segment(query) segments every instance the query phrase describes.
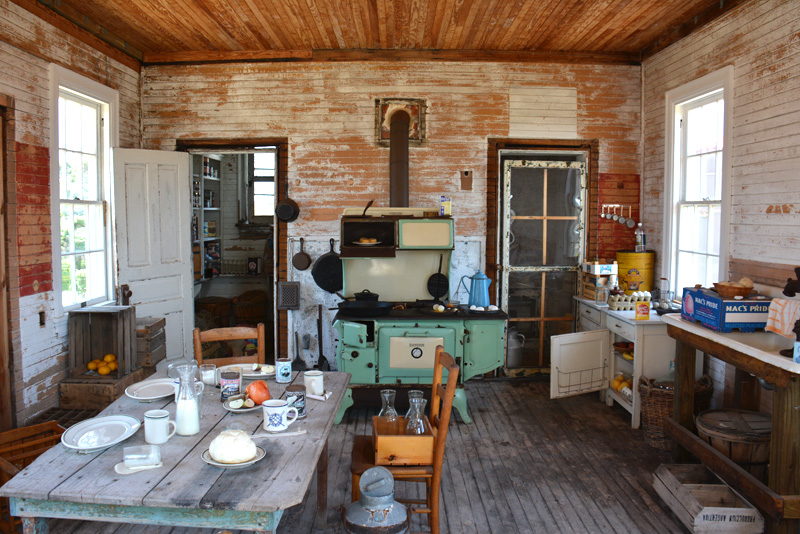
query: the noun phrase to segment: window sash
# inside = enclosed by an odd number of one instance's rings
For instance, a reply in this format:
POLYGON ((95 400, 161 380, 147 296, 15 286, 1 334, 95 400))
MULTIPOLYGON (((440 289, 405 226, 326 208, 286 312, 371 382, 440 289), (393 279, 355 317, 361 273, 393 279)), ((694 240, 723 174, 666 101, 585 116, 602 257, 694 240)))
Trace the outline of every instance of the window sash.
POLYGON ((677 297, 681 287, 699 282, 708 285, 717 275, 719 266, 722 234, 721 216, 712 217, 715 206, 721 215, 722 207, 721 195, 723 175, 722 163, 724 147, 724 136, 721 131, 717 132, 721 135, 716 150, 696 151, 689 155, 688 147, 689 131, 695 123, 689 121, 690 111, 715 102, 720 101, 721 120, 724 121, 724 92, 720 89, 688 101, 677 104, 674 108, 674 122, 679 131, 675 144, 677 178, 677 199, 673 202, 673 220, 671 241, 674 245, 672 285, 677 297), (706 227, 707 236, 697 236, 705 238, 705 246, 695 249, 688 249, 682 246, 683 229, 687 222, 683 207, 708 207, 708 225, 715 221, 715 228, 706 227), (703 156, 715 155, 714 195, 711 195, 708 186, 705 192, 710 195, 699 200, 687 200, 689 188, 688 162, 700 159, 699 175, 692 178, 700 181, 697 185, 700 191, 706 185, 702 167, 703 156), (698 269, 700 258, 704 259, 705 267, 703 272, 692 273, 703 280, 687 280, 684 271, 687 263, 694 261, 694 266, 698 269), (713 229, 717 236, 717 253, 713 252, 713 240, 709 238, 713 229), (712 272, 711 266, 717 267, 712 272))
MULTIPOLYGON (((99 216, 102 221, 101 238, 89 234, 98 231, 95 225, 81 233, 87 242, 91 239, 91 246, 81 250, 64 250, 59 247, 60 268, 57 272, 61 280, 61 306, 66 310, 86 304, 91 304, 108 300, 110 291, 109 238, 107 227, 107 211, 105 207, 104 170, 104 156, 106 148, 103 133, 104 104, 59 86, 58 109, 58 147, 59 235, 66 229, 70 233, 73 247, 79 228, 73 222, 67 223, 61 219, 61 208, 67 206, 83 206, 100 208, 99 216), (77 118, 65 113, 67 102, 73 102, 93 111, 94 131, 87 138, 94 143, 90 148, 84 138, 88 125, 77 127, 65 121, 77 118), (65 167, 69 155, 73 155, 81 162, 76 183, 65 184, 66 172, 65 167), (79 144, 66 134, 80 132, 81 138, 79 144), (83 169, 86 159, 92 160, 93 169, 83 169), (79 271, 77 263, 83 264, 79 271)), ((84 225, 97 224, 96 212, 92 217, 91 210, 87 209, 84 225)), ((85 120, 88 114, 80 109, 78 120, 85 120)))

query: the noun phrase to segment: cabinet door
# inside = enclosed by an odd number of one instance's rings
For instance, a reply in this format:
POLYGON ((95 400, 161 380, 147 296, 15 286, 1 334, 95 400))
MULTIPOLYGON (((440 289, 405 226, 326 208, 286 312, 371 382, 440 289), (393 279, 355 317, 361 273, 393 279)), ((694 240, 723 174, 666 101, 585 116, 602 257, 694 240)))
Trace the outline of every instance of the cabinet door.
POLYGON ((379 329, 378 339, 379 359, 379 380, 383 382, 405 377, 427 377, 428 383, 432 378, 435 349, 436 345, 442 345, 449 354, 456 355, 455 328, 439 328, 389 327, 379 329))
POLYGON ((610 352, 610 334, 608 330, 597 330, 593 331, 551 336, 551 399, 572 396, 584 393, 603 390, 608 386, 608 378, 607 369, 610 352))
POLYGON ((464 341, 464 356, 462 370, 462 381, 466 381, 471 377, 491 371, 503 365, 503 358, 506 326, 504 321, 479 321, 467 320, 464 325, 467 332, 464 341))
POLYGON ((398 244, 400 249, 452 249, 454 246, 453 219, 402 219, 398 221, 398 244))
POLYGON ((377 382, 376 378, 377 358, 375 348, 363 348, 344 346, 343 345, 339 362, 341 366, 339 371, 351 373, 351 384, 373 384, 377 382))

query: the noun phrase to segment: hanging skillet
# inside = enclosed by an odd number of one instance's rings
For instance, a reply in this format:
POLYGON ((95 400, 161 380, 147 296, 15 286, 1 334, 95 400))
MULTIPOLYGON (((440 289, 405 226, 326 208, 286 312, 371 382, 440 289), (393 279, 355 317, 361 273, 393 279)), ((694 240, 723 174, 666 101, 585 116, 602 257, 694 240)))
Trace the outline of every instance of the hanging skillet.
POLYGON ((299 215, 299 207, 295 201, 288 197, 288 177, 287 180, 284 184, 284 198, 278 202, 275 208, 275 216, 280 220, 286 222, 291 222, 297 219, 299 215))
POLYGON ((332 237, 330 240, 330 251, 317 258, 312 268, 312 276, 316 284, 322 289, 330 293, 334 293, 342 290, 343 286, 343 277, 342 262, 339 256, 334 250, 334 245, 335 241, 332 237))
POLYGON ((449 282, 448 277, 441 272, 443 258, 443 254, 440 254, 440 258, 438 272, 430 276, 427 282, 427 288, 430 295, 434 297, 438 302, 444 295, 446 295, 449 289, 449 282))
POLYGON ((292 263, 295 269, 300 270, 306 270, 310 266, 312 262, 311 258, 308 253, 304 252, 304 238, 300 237, 300 251, 295 254, 292 259, 292 263))

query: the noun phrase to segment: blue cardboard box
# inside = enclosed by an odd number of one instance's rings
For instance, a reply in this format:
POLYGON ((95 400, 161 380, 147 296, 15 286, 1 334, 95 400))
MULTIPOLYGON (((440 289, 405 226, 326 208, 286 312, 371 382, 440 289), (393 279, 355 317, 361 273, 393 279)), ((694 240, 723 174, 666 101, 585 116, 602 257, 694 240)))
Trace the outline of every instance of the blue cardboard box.
POLYGON ((715 292, 704 288, 684 288, 683 295, 681 317, 699 323, 711 329, 722 332, 730 332, 736 330, 744 332, 751 332, 766 327, 770 298, 764 296, 748 297, 740 300, 734 299, 724 299, 715 292))

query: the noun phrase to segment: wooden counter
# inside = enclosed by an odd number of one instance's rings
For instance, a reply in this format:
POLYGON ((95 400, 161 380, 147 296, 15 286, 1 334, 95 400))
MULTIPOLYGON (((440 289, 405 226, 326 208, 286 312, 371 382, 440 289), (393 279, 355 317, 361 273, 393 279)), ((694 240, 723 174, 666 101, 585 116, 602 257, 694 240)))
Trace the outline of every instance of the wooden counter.
POLYGON ((667 430, 676 440, 675 460, 686 461, 690 453, 699 459, 764 513, 767 520, 767 533, 796 533, 800 527, 800 453, 800 365, 777 353, 784 343, 777 335, 760 332, 752 334, 736 333, 726 334, 713 331, 672 314, 664 316, 669 335, 676 340, 676 360, 675 401, 673 419, 668 421, 667 430), (765 485, 749 473, 696 436, 693 412, 695 354, 698 349, 774 385, 772 423, 773 429, 770 447, 769 484, 765 485))

